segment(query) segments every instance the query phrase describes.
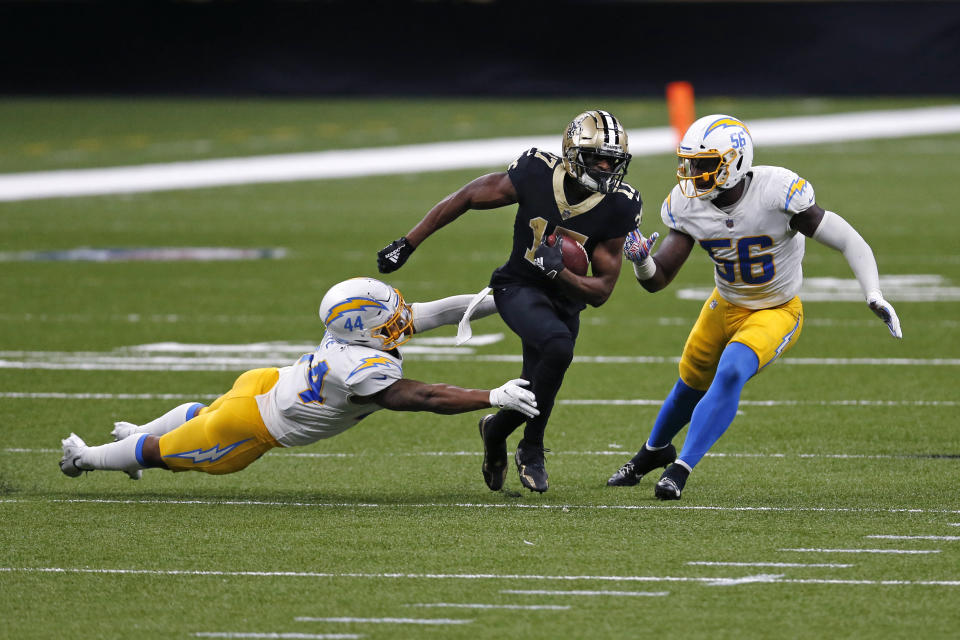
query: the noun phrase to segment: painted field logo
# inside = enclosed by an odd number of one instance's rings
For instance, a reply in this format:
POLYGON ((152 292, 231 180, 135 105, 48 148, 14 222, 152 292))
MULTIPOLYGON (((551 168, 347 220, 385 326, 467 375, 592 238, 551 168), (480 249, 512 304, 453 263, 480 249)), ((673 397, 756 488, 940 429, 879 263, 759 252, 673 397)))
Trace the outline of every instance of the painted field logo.
POLYGON ((0 252, 0 262, 192 262, 267 260, 284 259, 287 255, 287 250, 283 248, 242 248, 220 247, 142 247, 138 248, 81 248, 51 251, 34 251, 0 252))

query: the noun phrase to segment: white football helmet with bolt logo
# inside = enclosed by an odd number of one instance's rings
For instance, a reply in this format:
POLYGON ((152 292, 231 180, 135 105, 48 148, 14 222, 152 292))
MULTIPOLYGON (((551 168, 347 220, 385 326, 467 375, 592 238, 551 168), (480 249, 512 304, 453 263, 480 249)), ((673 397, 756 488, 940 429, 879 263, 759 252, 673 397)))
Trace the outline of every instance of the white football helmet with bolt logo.
POLYGON ((753 141, 749 130, 743 122, 730 116, 719 114, 713 114, 699 119, 692 124, 684 135, 677 148, 678 164, 677 178, 682 192, 686 197, 712 200, 722 193, 740 183, 752 167, 753 153, 753 141))
POLYGON ((329 289, 323 298, 319 310, 319 314, 328 332, 341 342, 360 345, 384 351, 390 350, 406 342, 413 333, 411 309, 398 290, 376 279, 365 277, 358 277, 338 283, 329 289))
POLYGON ((619 187, 627 171, 627 167, 631 158, 629 151, 626 131, 615 117, 605 110, 592 110, 580 114, 566 127, 562 143, 563 166, 568 175, 591 191, 603 193, 612 193, 619 187), (607 160, 609 169, 596 166, 599 159, 607 160))

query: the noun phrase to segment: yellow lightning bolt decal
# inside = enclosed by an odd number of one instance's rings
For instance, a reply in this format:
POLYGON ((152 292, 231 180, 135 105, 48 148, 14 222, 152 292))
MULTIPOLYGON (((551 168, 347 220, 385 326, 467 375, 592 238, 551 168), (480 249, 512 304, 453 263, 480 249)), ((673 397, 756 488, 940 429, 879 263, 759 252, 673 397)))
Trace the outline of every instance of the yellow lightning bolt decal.
POLYGON ((367 357, 362 359, 360 364, 348 375, 348 378, 353 376, 357 372, 367 369, 381 366, 386 367, 393 367, 400 368, 395 361, 386 356, 374 356, 372 357, 367 357))
POLYGON ((350 298, 332 307, 327 317, 324 321, 324 324, 328 324, 346 313, 353 311, 359 311, 368 307, 376 307, 384 310, 388 309, 380 302, 369 298, 357 297, 355 298, 350 298))
POLYGON ((747 131, 748 135, 750 133, 745 124, 740 121, 733 118, 722 118, 711 123, 704 133, 705 136, 712 132, 715 128, 729 126, 740 127, 747 131))
POLYGON ((806 180, 799 177, 791 183, 786 199, 784 207, 785 211, 787 209, 792 198, 795 195, 802 192, 806 185, 806 180))

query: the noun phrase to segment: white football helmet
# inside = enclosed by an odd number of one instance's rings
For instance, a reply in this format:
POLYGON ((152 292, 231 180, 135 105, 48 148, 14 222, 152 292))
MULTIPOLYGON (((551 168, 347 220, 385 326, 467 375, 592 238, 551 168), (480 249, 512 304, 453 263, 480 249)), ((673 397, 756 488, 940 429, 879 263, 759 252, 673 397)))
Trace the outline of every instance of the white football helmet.
POLYGON ((319 308, 319 314, 328 332, 341 342, 362 345, 384 351, 390 350, 406 342, 412 334, 412 311, 398 290, 376 279, 365 277, 358 277, 338 283, 329 289, 323 298, 319 308))
POLYGON ((751 169, 754 151, 752 137, 746 125, 738 119, 723 114, 713 114, 696 120, 685 133, 677 148, 678 164, 677 178, 682 192, 686 197, 713 200, 724 191, 737 185, 751 169))
POLYGON ((562 143, 563 166, 568 175, 591 191, 603 193, 612 193, 620 186, 631 158, 626 131, 615 117, 607 111, 599 110, 592 110, 580 114, 570 122, 565 130, 562 143), (595 167, 596 157, 606 158, 610 165, 610 171, 605 171, 595 167))

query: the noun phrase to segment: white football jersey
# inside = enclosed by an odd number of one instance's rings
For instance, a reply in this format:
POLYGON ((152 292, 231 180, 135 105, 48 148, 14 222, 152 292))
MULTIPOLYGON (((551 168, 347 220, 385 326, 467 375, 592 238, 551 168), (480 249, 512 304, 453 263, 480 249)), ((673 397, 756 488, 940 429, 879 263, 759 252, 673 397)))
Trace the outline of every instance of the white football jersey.
POLYGON ((662 205, 661 216, 665 226, 691 236, 708 253, 716 264, 715 281, 719 294, 730 303, 750 309, 770 308, 784 303, 796 296, 801 288, 805 236, 789 227, 792 216, 809 208, 815 201, 814 189, 807 181, 787 169, 770 166, 757 166, 752 169, 750 181, 740 201, 726 212, 711 202, 684 196, 676 185, 662 205))
POLYGON ((315 352, 302 356, 294 365, 280 368, 278 382, 270 391, 256 398, 265 425, 273 437, 284 446, 304 445, 342 433, 381 407, 375 403, 359 404, 351 401, 351 397, 372 395, 386 388, 402 378, 402 360, 389 353, 358 345, 346 344, 326 335, 315 352))

